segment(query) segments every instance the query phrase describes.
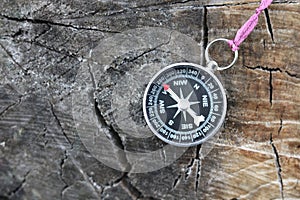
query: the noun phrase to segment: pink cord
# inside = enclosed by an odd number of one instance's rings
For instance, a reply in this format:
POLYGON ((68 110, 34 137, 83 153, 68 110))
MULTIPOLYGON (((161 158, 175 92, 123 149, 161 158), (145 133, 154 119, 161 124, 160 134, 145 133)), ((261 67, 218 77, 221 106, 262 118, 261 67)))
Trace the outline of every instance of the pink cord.
POLYGON ((239 49, 239 45, 244 41, 253 30, 257 24, 258 22, 258 18, 262 11, 268 7, 272 2, 274 0, 262 0, 260 6, 256 9, 256 13, 250 17, 248 21, 238 30, 234 40, 229 40, 228 42, 233 52, 239 49))

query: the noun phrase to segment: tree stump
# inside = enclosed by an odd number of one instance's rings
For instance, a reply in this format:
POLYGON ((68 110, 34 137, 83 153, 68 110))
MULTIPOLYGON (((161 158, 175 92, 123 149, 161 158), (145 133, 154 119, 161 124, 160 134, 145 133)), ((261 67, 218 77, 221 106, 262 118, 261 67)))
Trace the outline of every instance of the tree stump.
MULTIPOLYGON (((228 110, 224 128, 210 141, 202 145, 185 149, 170 147, 155 137, 146 125, 142 112, 142 98, 147 82, 158 70, 172 63, 185 61, 204 64, 204 50, 208 43, 217 38, 233 38, 236 32, 260 4, 258 0, 180 1, 171 0, 127 1, 49 1, 33 0, 29 2, 24 0, 11 1, 5 0, 0 3, 0 84, 0 199, 300 199, 300 95, 299 40, 300 20, 300 6, 298 0, 292 1, 275 0, 268 10, 264 11, 260 17, 258 26, 242 45, 239 51, 240 57, 235 66, 219 73, 227 90, 228 110), (130 152, 134 152, 135 159, 142 159, 145 153, 156 152, 154 159, 146 157, 140 162, 133 163, 130 152), (97 134, 105 134, 105 140, 97 134)), ((220 63, 228 63, 232 57, 227 45, 212 50, 213 58, 220 63)))

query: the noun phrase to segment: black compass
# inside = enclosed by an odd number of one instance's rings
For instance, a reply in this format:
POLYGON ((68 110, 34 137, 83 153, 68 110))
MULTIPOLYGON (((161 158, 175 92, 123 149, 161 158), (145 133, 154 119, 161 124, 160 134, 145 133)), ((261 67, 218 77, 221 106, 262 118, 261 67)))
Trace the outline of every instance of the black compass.
POLYGON ((212 70, 206 67, 190 63, 178 63, 169 66, 163 69, 155 75, 148 85, 145 92, 143 102, 143 109, 145 118, 149 127, 155 135, 167 143, 182 147, 193 146, 202 143, 212 136, 217 133, 224 121, 226 113, 226 97, 224 89, 220 81, 214 74, 212 70))

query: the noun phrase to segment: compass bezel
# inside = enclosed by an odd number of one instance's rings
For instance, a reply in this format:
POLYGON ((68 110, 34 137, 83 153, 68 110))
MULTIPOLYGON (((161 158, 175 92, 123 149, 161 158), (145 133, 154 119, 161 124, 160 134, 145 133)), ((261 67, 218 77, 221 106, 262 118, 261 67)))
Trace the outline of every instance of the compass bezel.
POLYGON ((226 116, 227 106, 227 102, 226 93, 224 88, 221 82, 217 76, 215 75, 211 69, 197 64, 185 62, 181 62, 183 63, 178 63, 172 64, 162 69, 155 74, 149 82, 145 90, 143 98, 143 114, 148 126, 150 129, 158 138, 167 143, 173 145, 180 147, 186 147, 195 146, 207 141, 217 133, 218 133, 224 122, 226 116), (163 73, 171 68, 174 68, 179 66, 191 66, 199 69, 204 71, 209 74, 210 77, 214 79, 214 80, 217 84, 223 99, 223 104, 218 124, 206 135, 201 139, 197 141, 188 143, 183 143, 175 142, 164 137, 155 129, 150 121, 150 120, 147 113, 147 98, 149 90, 153 82, 163 73))

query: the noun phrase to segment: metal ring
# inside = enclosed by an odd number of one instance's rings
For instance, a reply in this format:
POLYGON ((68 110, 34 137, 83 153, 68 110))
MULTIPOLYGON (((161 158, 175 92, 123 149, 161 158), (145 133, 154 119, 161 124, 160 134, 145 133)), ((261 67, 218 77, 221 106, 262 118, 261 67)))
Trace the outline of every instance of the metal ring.
MULTIPOLYGON (((228 39, 220 38, 218 39, 216 39, 209 43, 205 51, 205 56, 207 63, 212 62, 210 61, 214 61, 210 59, 209 53, 209 49, 213 43, 220 41, 225 41, 227 44, 229 41, 228 39)), ((233 61, 230 65, 222 67, 218 67, 217 70, 224 70, 229 68, 233 66, 236 62, 238 58, 238 50, 235 50, 237 51, 233 51, 235 52, 235 56, 233 61)))

